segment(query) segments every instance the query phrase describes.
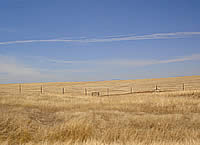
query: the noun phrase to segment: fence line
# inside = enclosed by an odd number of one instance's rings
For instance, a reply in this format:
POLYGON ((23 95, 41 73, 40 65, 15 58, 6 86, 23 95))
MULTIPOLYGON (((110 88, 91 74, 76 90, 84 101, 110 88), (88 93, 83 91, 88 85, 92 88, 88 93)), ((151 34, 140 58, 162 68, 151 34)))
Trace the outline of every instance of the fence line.
POLYGON ((196 90, 200 90, 200 84, 192 82, 193 83, 170 83, 165 84, 163 83, 159 84, 155 83, 147 84, 134 84, 134 90, 133 88, 133 84, 121 87, 116 85, 114 86, 110 85, 109 87, 105 88, 98 86, 92 88, 92 87, 85 88, 72 86, 74 87, 67 86, 63 87, 50 86, 46 85, 45 88, 45 92, 44 89, 44 85, 40 85, 40 90, 37 85, 33 86, 32 86, 28 84, 18 84, 15 88, 14 85, 6 90, 6 87, 2 88, 0 88, 0 94, 4 93, 4 94, 8 93, 12 93, 16 94, 18 92, 19 94, 40 92, 38 93, 42 94, 49 93, 55 94, 59 94, 75 96, 80 95, 90 96, 96 94, 95 96, 109 96, 127 94, 143 93, 158 92, 164 92, 177 91, 196 90), (66 90, 65 90, 67 87, 67 93, 66 90))

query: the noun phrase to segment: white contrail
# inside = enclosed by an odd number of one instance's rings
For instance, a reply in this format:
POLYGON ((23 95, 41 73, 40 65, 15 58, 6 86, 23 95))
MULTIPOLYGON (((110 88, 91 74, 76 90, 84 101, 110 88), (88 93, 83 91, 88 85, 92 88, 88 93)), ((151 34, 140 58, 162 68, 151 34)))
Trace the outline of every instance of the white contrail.
POLYGON ((71 42, 76 40, 69 40, 55 39, 51 39, 49 40, 20 40, 14 41, 0 42, 0 45, 8 44, 12 44, 25 43, 30 43, 45 42, 71 42))
POLYGON ((142 35, 138 36, 134 34, 125 35, 107 36, 103 38, 90 38, 84 39, 86 38, 74 39, 56 39, 38 40, 22 40, 12 41, 0 42, 0 45, 25 43, 30 43, 47 42, 70 42, 87 43, 104 42, 124 41, 130 41, 141 40, 145 40, 150 39, 148 40, 161 39, 169 39, 186 38, 196 36, 200 36, 200 32, 175 32, 173 33, 157 33, 146 35, 142 35))

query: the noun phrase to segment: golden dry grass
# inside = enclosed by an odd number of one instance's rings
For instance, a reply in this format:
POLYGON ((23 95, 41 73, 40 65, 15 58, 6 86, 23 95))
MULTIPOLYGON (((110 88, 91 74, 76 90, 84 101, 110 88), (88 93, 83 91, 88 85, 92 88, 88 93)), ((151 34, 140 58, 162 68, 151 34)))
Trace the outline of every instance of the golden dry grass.
POLYGON ((191 77, 170 78, 160 79, 132 80, 116 81, 89 82, 59 83, 47 83, 23 84, 23 93, 19 95, 18 88, 18 84, 0 85, 0 144, 5 145, 15 145, 19 144, 36 145, 69 145, 73 144, 80 145, 106 145, 170 145, 188 145, 192 144, 196 145, 200 144, 200 76, 193 76, 191 77), (98 91, 106 93, 106 89, 110 88, 112 95, 99 97, 89 96, 84 96, 84 88, 88 88, 90 92, 94 91, 98 91), (154 89, 155 84, 158 84, 159 88, 167 92, 137 93, 129 94, 131 84, 134 88, 134 92, 148 91, 154 89), (40 85, 44 85, 44 94, 39 93, 40 85), (186 83, 186 90, 182 92, 182 83, 186 83), (62 94, 62 87, 65 87, 67 92, 62 94), (124 93, 128 94, 119 95, 124 93))

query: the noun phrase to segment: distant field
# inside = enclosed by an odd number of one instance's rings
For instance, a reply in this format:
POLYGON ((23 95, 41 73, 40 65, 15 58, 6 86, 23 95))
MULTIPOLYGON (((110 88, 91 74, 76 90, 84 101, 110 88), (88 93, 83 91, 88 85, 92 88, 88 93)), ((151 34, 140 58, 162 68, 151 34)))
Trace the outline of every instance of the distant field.
POLYGON ((200 145, 200 76, 191 76, 187 77, 182 77, 155 79, 127 80, 102 81, 96 82, 69 82, 21 84, 21 94, 19 84, 0 84, 0 145, 14 145, 21 144, 36 145, 54 145, 75 144, 79 145, 84 144, 91 145, 95 144, 100 145, 106 144, 113 145, 188 145, 192 144, 196 145, 200 145), (91 96, 91 92, 100 92, 100 96, 91 96), (158 91, 154 91, 157 84, 158 91), (87 91, 87 96, 85 93, 85 88, 87 91))
MULTIPOLYGON (((80 96, 85 95, 85 89, 87 89, 88 96, 92 94, 90 93, 96 91, 100 92, 100 95, 107 95, 108 88, 109 90, 109 95, 125 94, 130 93, 131 93, 131 87, 133 93, 142 92, 154 91, 157 84, 158 89, 161 91, 182 91, 183 89, 183 83, 184 85, 184 89, 187 90, 199 90, 200 88, 200 76, 188 76, 186 77, 162 78, 160 79, 149 79, 127 80, 121 80, 105 81, 77 82, 69 82, 43 83, 21 84, 21 92, 25 94, 37 94, 37 95, 41 93, 41 86, 42 88, 42 93, 45 94, 54 94, 58 95, 59 94, 63 94, 63 87, 65 95, 74 96, 80 96)), ((19 84, 7 84, 9 85, 0 84, 0 94, 19 94, 19 84)))

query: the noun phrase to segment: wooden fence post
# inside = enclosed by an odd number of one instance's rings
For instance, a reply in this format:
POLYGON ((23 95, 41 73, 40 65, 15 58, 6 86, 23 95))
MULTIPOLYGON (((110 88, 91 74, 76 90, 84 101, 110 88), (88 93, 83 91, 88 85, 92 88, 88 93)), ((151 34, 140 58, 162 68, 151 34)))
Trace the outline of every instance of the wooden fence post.
POLYGON ((65 88, 63 88, 63 95, 65 92, 65 88))
POLYGON ((109 96, 109 88, 107 88, 107 96, 109 96))
POLYGON ((156 92, 158 89, 157 84, 155 87, 156 92))
POLYGON ((41 91, 40 89, 42 95, 43 92, 43 88, 41 84, 41 91))
POLYGON ((19 85, 19 92, 21 95, 22 91, 22 87, 20 83, 19 85))
POLYGON ((87 96, 87 89, 85 87, 85 96, 87 96))
POLYGON ((183 92, 185 89, 185 84, 183 82, 183 87, 182 85, 183 88, 183 92))
POLYGON ((131 86, 130 91, 131 95, 133 92, 133 88, 131 86))

